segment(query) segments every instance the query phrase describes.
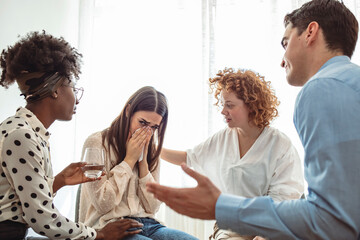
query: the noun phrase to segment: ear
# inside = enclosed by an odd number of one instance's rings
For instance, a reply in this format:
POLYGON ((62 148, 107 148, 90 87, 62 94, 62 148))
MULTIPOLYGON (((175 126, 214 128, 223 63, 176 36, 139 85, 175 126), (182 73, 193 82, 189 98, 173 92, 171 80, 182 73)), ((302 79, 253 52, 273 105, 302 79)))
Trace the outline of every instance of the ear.
POLYGON ((57 91, 54 91, 51 95, 52 98, 57 99, 58 95, 57 91))
POLYGON ((130 105, 129 103, 126 107, 125 111, 126 117, 129 117, 129 111, 130 105))
POLYGON ((306 34, 305 38, 306 42, 307 47, 308 46, 312 44, 318 39, 320 30, 319 24, 317 22, 313 21, 314 22, 310 22, 306 30, 305 29, 306 34))

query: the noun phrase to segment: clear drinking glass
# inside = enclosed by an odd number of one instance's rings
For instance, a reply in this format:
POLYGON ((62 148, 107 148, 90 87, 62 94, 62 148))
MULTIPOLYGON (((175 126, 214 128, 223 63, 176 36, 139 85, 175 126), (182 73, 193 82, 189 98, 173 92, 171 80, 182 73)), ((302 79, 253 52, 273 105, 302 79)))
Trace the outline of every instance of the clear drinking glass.
POLYGON ((83 171, 85 176, 91 178, 97 178, 101 176, 105 168, 104 165, 104 160, 105 154, 103 149, 97 148, 86 148, 83 157, 81 161, 86 163, 88 164, 82 167, 82 171, 83 171))

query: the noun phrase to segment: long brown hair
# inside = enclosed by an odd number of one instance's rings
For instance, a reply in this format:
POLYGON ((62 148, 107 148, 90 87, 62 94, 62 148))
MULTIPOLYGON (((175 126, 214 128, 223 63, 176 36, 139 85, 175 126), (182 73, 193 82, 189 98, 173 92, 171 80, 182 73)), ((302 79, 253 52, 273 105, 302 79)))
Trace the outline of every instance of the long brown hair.
POLYGON ((155 112, 161 116, 162 120, 158 130, 156 130, 150 140, 148 148, 148 153, 146 158, 151 172, 155 170, 158 164, 159 156, 162 148, 168 117, 168 109, 167 100, 164 94, 149 86, 147 86, 139 89, 129 98, 120 114, 112 123, 109 128, 102 131, 102 142, 104 147, 109 153, 111 147, 114 151, 117 159, 117 164, 121 163, 124 159, 126 155, 126 144, 130 128, 131 117, 138 111, 146 111, 155 112), (157 146, 154 142, 154 138, 157 138, 157 146))

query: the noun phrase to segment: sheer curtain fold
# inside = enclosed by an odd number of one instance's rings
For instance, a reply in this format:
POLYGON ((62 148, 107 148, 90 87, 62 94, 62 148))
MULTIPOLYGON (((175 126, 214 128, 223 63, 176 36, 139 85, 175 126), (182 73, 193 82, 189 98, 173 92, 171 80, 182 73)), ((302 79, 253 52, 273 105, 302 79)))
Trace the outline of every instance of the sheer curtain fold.
MULTIPOLYGON (((79 84, 84 86, 86 91, 78 111, 76 122, 76 141, 80 146, 89 134, 107 127, 120 112, 127 98, 141 86, 152 85, 167 96, 170 109, 168 126, 164 146, 171 149, 185 150, 194 146, 225 126, 220 113, 214 105, 214 95, 209 94, 208 79, 225 67, 244 68, 252 69, 258 72, 271 82, 281 103, 279 110, 281 116, 272 124, 289 136, 302 156, 303 150, 292 123, 293 107, 297 93, 301 89, 288 86, 284 71, 280 67, 283 50, 280 43, 284 29, 283 16, 303 4, 305 0, 250 0, 136 0, 132 1, 96 0, 80 0, 80 30, 79 35, 80 49, 84 56, 83 76, 79 84)), ((213 221, 201 221, 179 215, 163 205, 156 217, 170 227, 185 231, 201 239, 207 239, 212 231, 213 221)), ((180 168, 162 161, 160 183, 171 186, 193 186, 197 184, 182 172, 180 168)), ((343 1, 358 17, 360 5, 358 0, 343 1)), ((359 58, 356 50, 353 59, 357 63, 359 58)), ((77 154, 79 160, 81 148, 77 147, 77 154)))

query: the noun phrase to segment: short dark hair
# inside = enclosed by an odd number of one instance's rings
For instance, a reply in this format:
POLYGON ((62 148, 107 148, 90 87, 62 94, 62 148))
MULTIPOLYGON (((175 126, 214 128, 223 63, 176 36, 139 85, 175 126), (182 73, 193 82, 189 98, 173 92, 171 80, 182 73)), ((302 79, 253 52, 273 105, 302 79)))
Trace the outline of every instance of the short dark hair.
POLYGON ((22 38, 15 44, 3 50, 0 56, 0 64, 2 71, 0 81, 0 85, 6 88, 14 82, 19 75, 25 71, 30 72, 57 72, 61 76, 69 79, 73 76, 77 79, 79 78, 81 61, 82 55, 66 41, 65 41, 63 37, 56 38, 44 31, 40 32, 31 32, 22 38))
POLYGON ((355 48, 358 36, 358 22, 353 14, 344 4, 334 0, 314 0, 304 4, 299 8, 290 13, 285 16, 284 20, 285 28, 290 22, 294 28, 297 28, 299 35, 305 31, 310 22, 314 21, 318 23, 323 32, 327 47, 331 50, 341 50, 344 54, 351 58, 355 48))

